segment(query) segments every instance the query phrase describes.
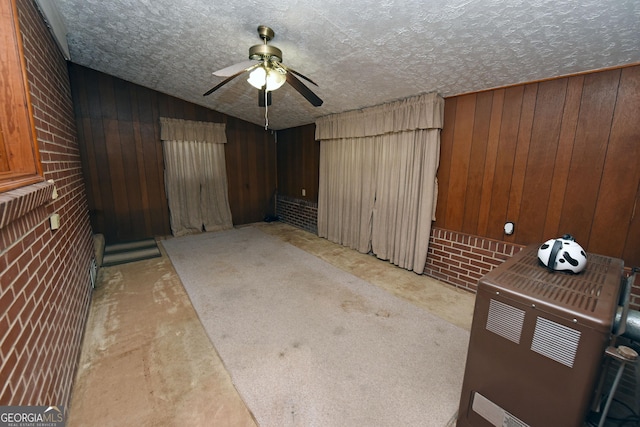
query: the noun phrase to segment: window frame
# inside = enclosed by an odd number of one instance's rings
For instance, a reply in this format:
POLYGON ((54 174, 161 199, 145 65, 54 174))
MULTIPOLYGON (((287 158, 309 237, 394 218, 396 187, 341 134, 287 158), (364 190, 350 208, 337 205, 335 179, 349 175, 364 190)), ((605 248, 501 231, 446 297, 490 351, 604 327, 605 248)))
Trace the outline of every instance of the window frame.
POLYGON ((37 141, 37 136, 29 87, 26 63, 20 29, 16 0, 0 1, 0 85, 2 89, 0 93, 0 168, 0 193, 44 180, 37 141))

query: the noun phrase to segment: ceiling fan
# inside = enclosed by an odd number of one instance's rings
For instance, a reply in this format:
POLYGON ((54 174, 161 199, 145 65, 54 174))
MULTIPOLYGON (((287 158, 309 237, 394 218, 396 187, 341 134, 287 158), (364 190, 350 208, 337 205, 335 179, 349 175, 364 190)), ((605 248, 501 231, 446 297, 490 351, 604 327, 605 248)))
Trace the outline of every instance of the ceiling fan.
POLYGON ((276 47, 268 44, 275 34, 271 28, 261 25, 257 29, 259 35, 264 43, 250 47, 249 52, 249 60, 215 71, 213 75, 227 78, 206 92, 203 96, 209 95, 242 74, 249 72, 248 82, 259 90, 259 105, 263 107, 271 104, 271 91, 279 89, 286 81, 309 102, 316 107, 321 106, 323 101, 301 81, 299 77, 317 86, 312 80, 282 63, 282 51, 276 47))

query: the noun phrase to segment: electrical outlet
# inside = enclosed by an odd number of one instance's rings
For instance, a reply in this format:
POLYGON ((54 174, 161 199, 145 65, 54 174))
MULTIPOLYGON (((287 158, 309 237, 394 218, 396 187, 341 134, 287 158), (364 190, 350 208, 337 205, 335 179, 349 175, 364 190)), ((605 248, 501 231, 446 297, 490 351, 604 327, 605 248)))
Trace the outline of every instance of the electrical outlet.
POLYGON ((306 190, 304 189, 302 189, 302 196, 306 196, 306 190))

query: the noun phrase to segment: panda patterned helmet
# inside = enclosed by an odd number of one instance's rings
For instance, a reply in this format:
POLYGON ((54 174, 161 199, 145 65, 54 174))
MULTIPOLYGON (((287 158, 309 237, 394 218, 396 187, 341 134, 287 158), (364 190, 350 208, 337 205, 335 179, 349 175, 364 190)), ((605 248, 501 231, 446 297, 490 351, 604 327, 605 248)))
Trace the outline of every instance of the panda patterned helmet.
POLYGON ((538 250, 538 259, 542 265, 546 267, 551 271, 559 271, 575 273, 580 273, 586 267, 587 257, 584 250, 575 240, 571 235, 566 234, 560 238, 551 239, 542 244, 538 250))

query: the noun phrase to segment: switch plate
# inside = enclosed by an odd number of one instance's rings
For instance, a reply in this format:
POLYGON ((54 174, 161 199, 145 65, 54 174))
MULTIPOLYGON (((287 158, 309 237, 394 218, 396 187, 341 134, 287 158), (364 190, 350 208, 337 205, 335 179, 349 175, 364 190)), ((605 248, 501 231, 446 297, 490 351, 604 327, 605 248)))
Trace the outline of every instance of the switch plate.
POLYGON ((51 215, 50 220, 51 229, 54 230, 56 230, 60 228, 60 218, 59 214, 55 213, 51 215))

